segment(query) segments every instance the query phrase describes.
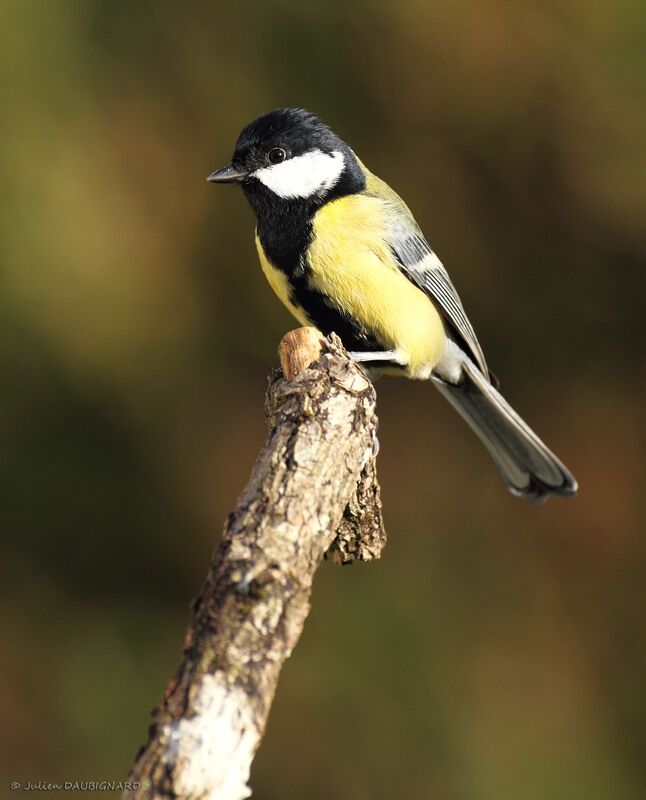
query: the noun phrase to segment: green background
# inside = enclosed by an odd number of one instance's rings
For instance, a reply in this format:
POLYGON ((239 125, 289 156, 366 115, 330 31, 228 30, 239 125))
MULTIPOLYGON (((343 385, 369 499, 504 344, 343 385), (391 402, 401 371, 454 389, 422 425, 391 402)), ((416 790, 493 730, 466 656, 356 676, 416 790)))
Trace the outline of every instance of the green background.
POLYGON ((190 601, 198 593, 213 548, 264 439, 263 392, 279 339, 294 323, 268 289, 255 258, 252 215, 238 189, 207 185, 205 175, 228 162, 240 128, 259 114, 281 105, 308 106, 350 143, 367 165, 402 194, 452 275, 506 396, 580 479, 580 498, 535 507, 508 494, 479 442, 430 385, 387 378, 378 383, 381 449, 379 463, 389 543, 379 564, 320 568, 304 636, 285 668, 251 781, 257 797, 273 800, 415 797, 454 800, 635 800, 646 796, 645 442, 646 62, 644 6, 636 0, 476 0, 164 2, 5 0, 0 5, 0 205, 0 529, 3 541, 0 758, 4 783, 125 777, 146 732, 150 711, 176 668, 190 601))

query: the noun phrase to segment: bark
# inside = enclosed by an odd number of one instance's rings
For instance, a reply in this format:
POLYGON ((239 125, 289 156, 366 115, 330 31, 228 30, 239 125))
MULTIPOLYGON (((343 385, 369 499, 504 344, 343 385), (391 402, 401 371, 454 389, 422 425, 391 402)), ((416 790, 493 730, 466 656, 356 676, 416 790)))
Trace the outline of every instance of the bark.
POLYGON ((284 373, 296 376, 287 381, 279 371, 271 377, 265 407, 270 430, 249 482, 226 523, 222 540, 215 552, 204 587, 193 605, 179 668, 154 713, 147 744, 141 749, 129 779, 137 787, 124 792, 123 799, 176 798, 238 800, 251 796, 248 781, 251 762, 264 732, 281 667, 299 639, 309 608, 313 575, 327 552, 338 564, 378 557, 385 542, 373 453, 376 440, 375 391, 361 370, 350 360, 335 336, 325 342, 326 353, 321 355, 321 335, 311 329, 299 329, 284 338, 280 352, 284 373))

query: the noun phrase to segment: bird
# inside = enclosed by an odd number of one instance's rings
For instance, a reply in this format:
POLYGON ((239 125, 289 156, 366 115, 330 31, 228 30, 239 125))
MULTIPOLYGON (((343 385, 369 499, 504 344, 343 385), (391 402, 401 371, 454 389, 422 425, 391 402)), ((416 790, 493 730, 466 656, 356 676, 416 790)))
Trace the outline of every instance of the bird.
POLYGON ((231 164, 208 174, 207 182, 239 185, 256 215, 255 240, 261 267, 273 291, 301 324, 314 326, 325 335, 336 332, 351 357, 371 372, 399 373, 414 379, 430 380, 479 436, 511 493, 541 504, 550 494, 572 498, 579 489, 575 478, 501 395, 497 378, 490 371, 470 320, 444 266, 427 241, 408 207, 389 185, 368 170, 349 146, 313 113, 301 108, 280 108, 260 116, 245 127, 237 139, 231 164))

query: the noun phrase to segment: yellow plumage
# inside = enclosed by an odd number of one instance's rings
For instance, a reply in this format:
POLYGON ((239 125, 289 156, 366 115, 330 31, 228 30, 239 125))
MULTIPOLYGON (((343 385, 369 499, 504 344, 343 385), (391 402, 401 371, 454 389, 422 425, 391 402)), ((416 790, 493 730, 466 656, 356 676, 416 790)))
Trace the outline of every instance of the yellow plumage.
POLYGON ((311 286, 326 295, 338 306, 363 323, 386 350, 397 350, 412 377, 428 378, 432 369, 442 356, 445 339, 444 322, 431 300, 398 269, 389 246, 383 239, 382 232, 388 228, 387 205, 368 195, 356 194, 334 200, 321 208, 313 219, 313 238, 308 251, 308 263, 312 271, 311 286))
MULTIPOLYGON (((327 296, 334 305, 359 321, 379 342, 383 349, 397 351, 410 377, 427 378, 442 356, 445 342, 445 330, 443 320, 432 301, 399 270, 393 259, 392 251, 382 235, 388 227, 388 201, 366 194, 354 194, 337 199, 324 205, 313 217, 313 237, 306 256, 310 272, 308 286, 327 296)), ((291 313, 303 324, 311 324, 306 313, 291 302, 287 277, 269 262, 257 236, 256 243, 262 268, 272 288, 291 313)), ((373 177, 372 188, 382 189, 375 184, 382 182, 373 177)))

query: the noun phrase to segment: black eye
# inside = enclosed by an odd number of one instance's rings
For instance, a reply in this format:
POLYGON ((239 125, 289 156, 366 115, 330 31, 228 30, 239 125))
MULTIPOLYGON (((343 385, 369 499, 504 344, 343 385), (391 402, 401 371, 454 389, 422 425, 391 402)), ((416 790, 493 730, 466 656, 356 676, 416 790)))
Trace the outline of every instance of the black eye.
POLYGON ((268 157, 269 161, 273 164, 278 164, 282 162, 286 159, 287 155, 286 151, 283 148, 277 147, 269 150, 268 157))

